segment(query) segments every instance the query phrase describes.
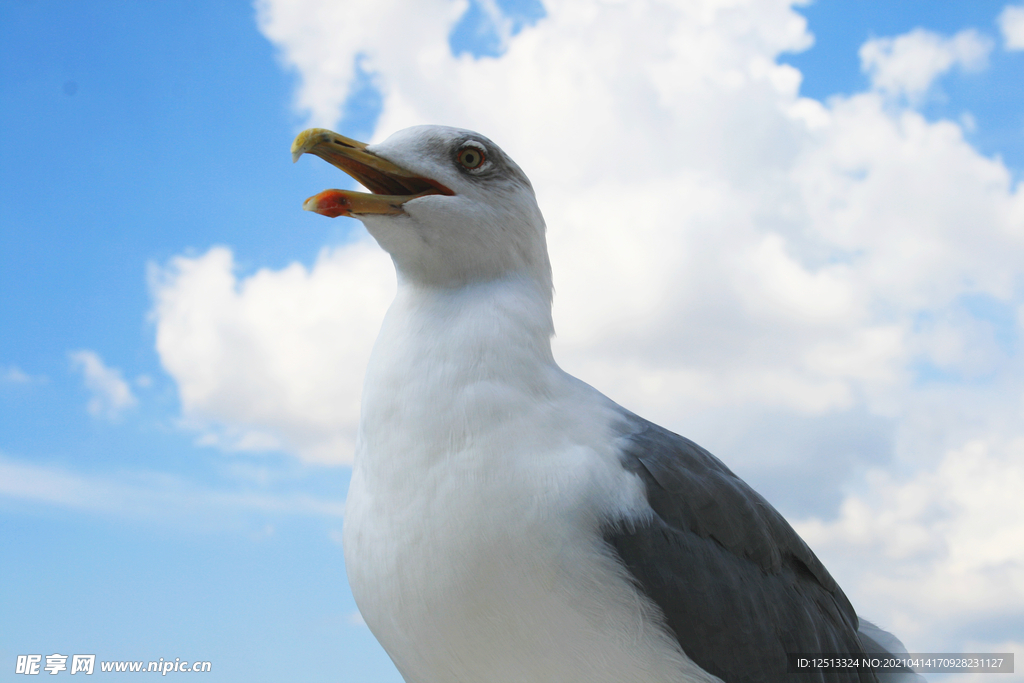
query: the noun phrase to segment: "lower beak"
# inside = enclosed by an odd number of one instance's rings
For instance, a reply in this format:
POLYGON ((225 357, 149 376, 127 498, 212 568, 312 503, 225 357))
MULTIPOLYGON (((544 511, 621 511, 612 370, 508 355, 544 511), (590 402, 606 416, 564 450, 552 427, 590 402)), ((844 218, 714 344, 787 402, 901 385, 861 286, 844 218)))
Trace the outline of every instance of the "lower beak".
POLYGON ((348 216, 355 216, 368 214, 389 215, 398 215, 404 213, 403 204, 413 199, 437 193, 433 191, 410 195, 378 195, 344 190, 330 189, 321 192, 305 200, 302 209, 329 217, 348 216))

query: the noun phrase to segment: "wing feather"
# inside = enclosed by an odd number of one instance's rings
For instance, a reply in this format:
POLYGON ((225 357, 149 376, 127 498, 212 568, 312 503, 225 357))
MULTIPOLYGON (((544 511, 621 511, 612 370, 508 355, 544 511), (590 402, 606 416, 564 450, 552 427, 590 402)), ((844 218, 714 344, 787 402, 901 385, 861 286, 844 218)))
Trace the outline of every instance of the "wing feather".
POLYGON ((803 675, 787 674, 787 653, 823 653, 864 654, 858 635, 858 618, 849 601, 829 573, 780 513, 713 455, 691 441, 629 413, 623 432, 623 466, 642 480, 653 515, 646 521, 609 520, 604 537, 642 590, 661 610, 667 626, 688 656, 707 671, 730 683, 824 681, 869 683, 877 680, 870 672, 834 671, 803 675))

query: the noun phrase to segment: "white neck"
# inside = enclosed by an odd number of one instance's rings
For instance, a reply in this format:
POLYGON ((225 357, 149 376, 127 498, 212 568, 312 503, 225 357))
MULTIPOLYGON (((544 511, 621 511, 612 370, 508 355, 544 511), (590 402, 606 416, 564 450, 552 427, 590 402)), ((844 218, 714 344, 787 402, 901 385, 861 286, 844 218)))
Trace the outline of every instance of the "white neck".
POLYGON ((548 392, 561 373, 553 359, 550 342, 553 331, 549 292, 526 277, 478 283, 454 289, 425 287, 401 280, 395 300, 387 313, 368 365, 364 387, 360 431, 361 451, 402 453, 408 466, 415 460, 443 458, 472 441, 514 407, 548 392))

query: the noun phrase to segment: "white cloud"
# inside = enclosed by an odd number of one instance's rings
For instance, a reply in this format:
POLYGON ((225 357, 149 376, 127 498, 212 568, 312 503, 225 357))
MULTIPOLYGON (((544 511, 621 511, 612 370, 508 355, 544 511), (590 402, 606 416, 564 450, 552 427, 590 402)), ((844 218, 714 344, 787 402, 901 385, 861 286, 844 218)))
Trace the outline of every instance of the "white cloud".
POLYGON ((934 468, 923 469, 902 482, 888 472, 876 470, 869 473, 867 491, 849 496, 843 503, 838 518, 832 521, 810 520, 798 525, 798 531, 836 575, 861 612, 896 629, 912 651, 931 651, 960 644, 928 642, 924 639, 935 632, 934 624, 951 625, 975 619, 982 613, 989 622, 1013 619, 1024 613, 1024 512, 1019 493, 1024 489, 1024 438, 1009 442, 977 440, 944 455, 934 468), (865 572, 865 561, 875 566, 865 572))
MULTIPOLYGON (((371 2, 325 2, 312 9, 307 4, 256 0, 257 20, 261 31, 275 44, 289 46, 278 53, 285 66, 299 74, 300 82, 296 97, 296 106, 309 114, 311 125, 330 125, 338 120, 355 73, 356 59, 362 54, 369 58, 366 65, 371 71, 376 69, 377 47, 387 43, 404 46, 418 46, 425 42, 421 36, 447 35, 447 30, 464 10, 464 3, 445 0, 418 0, 414 11, 404 0, 375 0, 371 2)), ((423 60, 443 59, 448 50, 447 41, 432 46, 434 54, 421 54, 423 60)))
POLYGON ((980 70, 987 65, 987 58, 992 48, 992 41, 972 29, 966 29, 949 38, 924 29, 919 28, 894 38, 887 37, 870 40, 861 47, 860 54, 862 69, 869 74, 873 87, 890 95, 917 98, 926 93, 936 79, 956 66, 966 71, 980 70))
POLYGON ((1000 14, 998 20, 1004 42, 1005 49, 1010 50, 1024 50, 1024 5, 1007 5, 1000 14))
POLYGON ((73 368, 82 372, 86 387, 92 395, 86 407, 91 415, 115 420, 127 409, 136 405, 137 401, 131 390, 118 369, 107 367, 95 351, 81 350, 69 354, 73 368))
MULTIPOLYGON (((531 176, 547 219, 555 282, 556 356, 564 367, 639 413, 698 439, 742 472, 752 472, 767 488, 787 494, 776 503, 799 519, 865 611, 899 623, 928 651, 932 642, 969 642, 968 624, 1004 614, 973 582, 997 575, 1017 606, 1024 589, 1016 580, 1024 559, 1012 552, 997 558, 998 538, 1024 532, 1011 491, 1024 435, 1024 317, 1019 265, 1024 262, 1024 193, 1001 161, 978 154, 955 121, 930 121, 906 106, 951 68, 979 69, 991 47, 972 30, 947 38, 921 31, 868 43, 862 54, 876 85, 871 91, 823 102, 799 97, 800 73, 776 57, 811 44, 804 20, 785 0, 708 0, 683 3, 548 1, 546 19, 510 38, 502 58, 452 57, 446 38, 464 3, 435 0, 429 5, 267 0, 259 4, 262 29, 301 77, 297 103, 317 124, 335 122, 358 54, 373 71, 385 98, 377 138, 410 124, 432 122, 475 128, 498 141, 531 176), (884 608, 899 586, 937 586, 951 578, 944 601, 962 619, 945 622, 917 588, 884 608), (830 532, 874 549, 885 559, 876 565, 843 557, 830 532), (987 518, 987 501, 967 488, 990 492, 1000 522, 987 518), (809 504, 809 489, 825 491, 809 504)), ((154 282, 159 353, 181 392, 184 414, 215 443, 278 446, 305 459, 342 462, 350 456, 363 367, 394 284, 388 258, 364 239, 323 253, 311 270, 295 265, 238 279, 225 249, 173 261, 154 282)))
MULTIPOLYGON (((219 490, 163 473, 145 472, 111 475, 85 474, 54 465, 40 465, 0 455, 0 497, 31 504, 50 505, 73 510, 112 515, 135 520, 141 518, 178 524, 185 523, 193 529, 211 525, 215 527, 238 522, 234 515, 250 513, 278 513, 340 518, 343 512, 343 502, 320 499, 302 494, 278 494, 248 490, 219 490)), ((273 527, 263 523, 259 526, 262 534, 272 533, 273 527)))
POLYGON ((185 420, 202 433, 201 442, 237 450, 283 449, 315 462, 350 462, 362 379, 370 348, 396 284, 389 257, 365 240, 321 253, 312 271, 296 263, 279 272, 265 269, 239 281, 234 274, 232 256, 226 248, 215 248, 197 259, 177 258, 163 268, 153 267, 151 275, 157 325, 157 348, 164 366, 177 382, 185 420))
POLYGON ((28 384, 39 380, 26 373, 17 366, 12 365, 0 368, 0 382, 14 384, 28 384))

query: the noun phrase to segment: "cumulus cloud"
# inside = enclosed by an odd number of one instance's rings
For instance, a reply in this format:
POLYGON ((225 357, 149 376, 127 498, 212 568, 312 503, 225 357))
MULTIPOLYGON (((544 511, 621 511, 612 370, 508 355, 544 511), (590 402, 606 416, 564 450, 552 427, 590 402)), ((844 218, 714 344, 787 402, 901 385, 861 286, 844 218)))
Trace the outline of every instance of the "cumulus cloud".
MULTIPOLYGON (((905 639, 921 639, 935 630, 933 624, 971 622, 975 633, 990 634, 980 638, 987 647, 998 647, 1000 625, 1018 618, 1024 611, 1024 547, 1019 540, 1024 529, 1024 507, 1020 502, 1020 491, 1024 489, 1024 438, 1011 441, 978 440, 946 453, 937 464, 902 480, 882 469, 869 471, 866 489, 845 499, 838 517, 831 521, 809 520, 797 525, 800 532, 851 594, 859 597, 858 610, 897 630, 905 639), (864 562, 881 563, 886 571, 865 571, 864 562)), ((933 643, 932 648, 959 647, 959 642, 933 643)))
MULTIPOLYGON (((316 124, 336 122, 358 62, 372 71, 384 98, 376 139, 408 125, 433 122, 474 128, 496 140, 531 176, 547 219, 555 283, 556 356, 562 365, 638 413, 698 439, 769 492, 837 569, 856 604, 909 631, 911 649, 930 651, 934 642, 966 642, 964 619, 1001 618, 991 594, 970 584, 994 575, 1020 605, 1022 557, 995 550, 1003 538, 1024 533, 1013 499, 1024 423, 1024 321, 1020 266, 1024 261, 1024 191, 1000 160, 979 154, 953 121, 930 121, 909 106, 946 71, 980 69, 992 46, 970 29, 947 38, 923 31, 868 42, 860 53, 874 84, 869 91, 822 102, 799 96, 800 73, 777 58, 811 45, 805 22, 786 0, 705 0, 683 3, 551 0, 545 18, 508 39, 501 57, 453 56, 446 40, 465 3, 431 0, 410 13, 406 4, 261 0, 260 27, 300 77, 296 105, 316 124), (961 621, 942 619, 914 580, 955 593, 944 603, 961 621), (835 536, 879 557, 870 565, 843 551, 835 536), (889 609, 885 603, 905 586, 909 591, 889 609), (991 491, 994 519, 981 491, 991 491)), ((178 384, 185 416, 212 441, 235 448, 278 447, 311 461, 349 461, 363 368, 394 283, 388 258, 364 237, 348 245, 324 251, 315 264, 237 277, 224 247, 157 268, 153 286, 160 358, 178 384)))
POLYGON ((998 21, 1004 41, 1005 50, 1024 50, 1024 6, 1020 5, 1007 5, 1000 15, 998 21))
POLYGON ((411 12, 409 3, 402 0, 376 0, 372 2, 323 2, 312 8, 306 4, 257 0, 255 4, 259 29, 280 48, 279 56, 285 66, 298 74, 301 82, 296 95, 296 106, 309 114, 311 125, 331 125, 338 120, 356 74, 357 58, 368 57, 366 68, 375 72, 380 45, 424 45, 420 35, 441 36, 442 40, 432 45, 434 54, 419 55, 424 60, 443 59, 448 51, 445 35, 465 8, 464 3, 445 0, 421 0, 411 12))
POLYGON ((887 37, 870 40, 860 48, 862 70, 869 74, 874 88, 893 96, 919 97, 927 92, 937 78, 955 67, 968 71, 977 71, 987 66, 987 58, 993 46, 991 41, 973 29, 966 29, 949 38, 924 29, 919 28, 894 38, 887 37))
POLYGON ((388 256, 367 240, 322 252, 310 271, 297 263, 281 271, 262 270, 241 280, 235 276, 232 255, 226 248, 215 248, 198 258, 176 258, 163 267, 153 266, 150 274, 155 303, 157 349, 165 369, 177 380, 185 422, 201 432, 201 441, 234 450, 284 450, 314 462, 346 462, 351 459, 362 378, 371 345, 396 285, 388 256))
POLYGON ((106 366, 96 352, 88 350, 79 350, 69 354, 72 366, 83 374, 85 385, 91 395, 87 408, 91 415, 108 419, 116 419, 126 410, 136 405, 137 400, 118 369, 106 366))

